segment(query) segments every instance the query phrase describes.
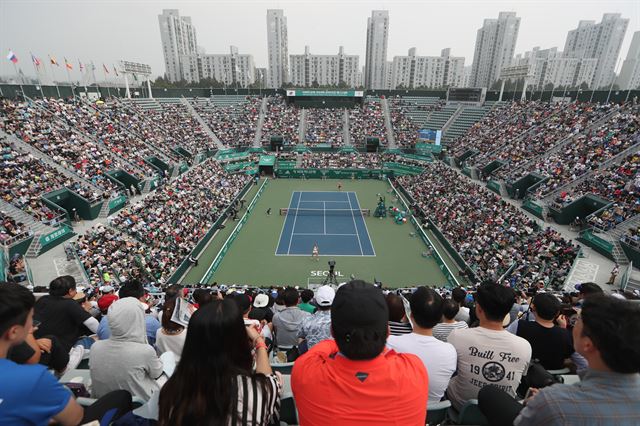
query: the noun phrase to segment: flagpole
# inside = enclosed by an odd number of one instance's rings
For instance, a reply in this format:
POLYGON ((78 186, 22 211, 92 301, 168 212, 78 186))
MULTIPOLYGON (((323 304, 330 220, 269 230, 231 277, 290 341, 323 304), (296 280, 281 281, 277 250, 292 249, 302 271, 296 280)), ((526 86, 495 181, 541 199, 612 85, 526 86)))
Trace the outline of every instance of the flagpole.
POLYGON ((38 68, 35 63, 33 54, 30 52, 32 60, 32 64, 34 68, 39 85, 40 89, 41 95, 44 101, 44 95, 42 87, 42 84, 38 68))
POLYGON ((22 77, 19 74, 17 68, 16 63, 12 61, 15 73, 16 73, 16 79, 20 78, 19 79, 19 84, 20 90, 24 99, 25 96, 25 93, 24 93, 22 77))
POLYGON ((103 63, 103 72, 105 80, 107 85, 108 96, 110 99, 111 95, 110 92, 109 83, 107 79, 106 73, 106 69, 103 63))
POLYGON ((49 57, 49 64, 51 69, 52 75, 52 84, 54 84, 55 85, 59 100, 61 97, 61 96, 59 88, 57 83, 55 79, 55 73, 53 67, 53 65, 50 54, 49 57))
POLYGON ((100 97, 102 97, 102 96, 99 84, 98 86, 97 80, 95 74, 95 66, 92 60, 91 62, 91 71, 94 82, 95 85, 98 90, 100 97))
POLYGON ((75 99, 75 93, 74 89, 73 84, 71 81, 69 69, 69 64, 66 58, 64 58, 65 62, 65 67, 68 78, 68 82, 70 86, 73 99, 74 97, 75 99))

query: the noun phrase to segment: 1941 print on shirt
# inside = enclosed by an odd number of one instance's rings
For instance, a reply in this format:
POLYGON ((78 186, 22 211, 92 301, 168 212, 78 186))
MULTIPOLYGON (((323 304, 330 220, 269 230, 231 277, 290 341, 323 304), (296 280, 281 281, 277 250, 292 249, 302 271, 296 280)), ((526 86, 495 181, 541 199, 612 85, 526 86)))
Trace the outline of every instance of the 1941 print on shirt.
MULTIPOLYGON (((479 359, 475 362, 470 363, 470 372, 475 375, 483 377, 487 381, 484 382, 475 378, 470 378, 470 382, 474 385, 479 387, 483 387, 489 384, 494 384, 505 379, 511 381, 515 379, 516 373, 513 368, 505 369, 503 363, 516 363, 520 362, 520 357, 513 356, 511 352, 500 352, 496 354, 494 350, 488 350, 482 351, 472 345, 469 349, 469 356, 479 359), (490 360, 485 362, 482 360, 490 360)), ((508 385, 504 386, 496 385, 506 391, 511 391, 511 386, 508 385)))

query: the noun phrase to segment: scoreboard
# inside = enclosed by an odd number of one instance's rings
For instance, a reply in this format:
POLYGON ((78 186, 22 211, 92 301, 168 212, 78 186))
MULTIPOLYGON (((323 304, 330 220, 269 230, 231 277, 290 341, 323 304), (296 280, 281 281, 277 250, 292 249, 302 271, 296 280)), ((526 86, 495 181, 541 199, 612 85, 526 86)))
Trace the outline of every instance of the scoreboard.
POLYGON ((455 102, 474 103, 480 105, 484 103, 486 95, 486 88, 449 88, 447 92, 447 102, 455 102))
POLYGON ((418 133, 418 139, 424 142, 430 143, 431 144, 440 145, 441 141, 442 131, 440 130, 426 129, 420 129, 418 133))

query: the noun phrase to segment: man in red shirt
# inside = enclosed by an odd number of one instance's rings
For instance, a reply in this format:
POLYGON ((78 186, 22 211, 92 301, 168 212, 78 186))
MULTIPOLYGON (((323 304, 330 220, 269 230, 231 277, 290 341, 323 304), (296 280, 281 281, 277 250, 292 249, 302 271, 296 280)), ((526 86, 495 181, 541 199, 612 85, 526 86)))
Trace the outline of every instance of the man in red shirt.
POLYGON ((299 413, 300 425, 324 425, 328 423, 335 425, 425 425, 428 391, 428 379, 425 367, 418 357, 412 354, 399 354, 392 350, 384 350, 388 334, 388 309, 381 290, 363 281, 355 280, 340 287, 336 294, 331 310, 331 327, 334 340, 324 340, 295 361, 292 373, 292 388, 299 413))

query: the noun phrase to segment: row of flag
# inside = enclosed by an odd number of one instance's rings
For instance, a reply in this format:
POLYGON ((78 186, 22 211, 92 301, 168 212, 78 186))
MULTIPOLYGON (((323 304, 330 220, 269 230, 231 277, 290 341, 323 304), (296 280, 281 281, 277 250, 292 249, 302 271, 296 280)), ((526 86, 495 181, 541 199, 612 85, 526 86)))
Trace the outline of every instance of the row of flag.
MULTIPOLYGON (((18 58, 16 54, 10 49, 6 58, 14 64, 18 64, 18 58)), ((41 60, 31 53, 31 58, 33 63, 35 67, 39 67, 43 64, 41 60)), ((73 70, 73 64, 66 59, 65 56, 64 61, 65 67, 69 70, 73 70)), ((60 66, 57 60, 53 56, 49 56, 49 60, 51 65, 60 66)), ((78 59, 79 69, 82 73, 84 71, 85 67, 82 62, 78 59)), ((103 71, 107 74, 111 74, 108 68, 103 62, 103 71)), ((119 76, 118 72, 115 66, 113 66, 113 71, 115 74, 115 76, 119 76)), ((95 71, 96 67, 93 63, 90 63, 92 71, 95 71)))

